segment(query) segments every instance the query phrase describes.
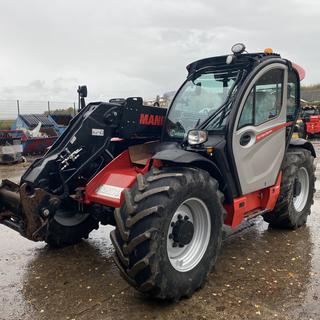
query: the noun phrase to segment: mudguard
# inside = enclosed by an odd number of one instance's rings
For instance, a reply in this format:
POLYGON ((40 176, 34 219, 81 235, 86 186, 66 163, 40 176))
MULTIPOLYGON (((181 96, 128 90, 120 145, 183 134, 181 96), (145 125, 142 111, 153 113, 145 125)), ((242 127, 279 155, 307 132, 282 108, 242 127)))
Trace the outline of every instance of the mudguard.
POLYGON ((316 158, 316 153, 314 148, 311 142, 308 141, 304 139, 300 138, 292 138, 290 141, 289 147, 301 147, 305 149, 310 151, 313 157, 316 158))
POLYGON ((200 154, 195 152, 188 151, 178 148, 171 148, 167 149, 157 152, 152 158, 152 159, 170 162, 177 164, 179 164, 186 165, 184 164, 193 165, 207 171, 214 177, 219 180, 223 177, 219 169, 214 162, 209 160, 200 154))

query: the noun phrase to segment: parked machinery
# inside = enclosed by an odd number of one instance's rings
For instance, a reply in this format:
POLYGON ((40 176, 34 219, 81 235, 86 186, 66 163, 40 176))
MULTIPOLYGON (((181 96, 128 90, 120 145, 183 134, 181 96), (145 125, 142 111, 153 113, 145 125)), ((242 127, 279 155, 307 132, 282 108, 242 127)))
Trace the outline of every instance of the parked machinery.
POLYGON ((29 239, 36 241, 42 240, 54 246, 61 246, 75 243, 86 237, 99 223, 116 225, 110 237, 115 247, 115 260, 124 278, 138 290, 154 297, 175 300, 190 295, 203 284, 209 271, 216 262, 221 244, 223 223, 235 228, 245 219, 261 215, 272 226, 295 229, 306 223, 313 200, 315 176, 313 163, 316 155, 311 143, 302 139, 292 139, 292 134, 300 109, 300 81, 304 76, 303 69, 268 49, 258 53, 246 53, 243 43, 232 47, 232 54, 199 60, 187 66, 187 78, 178 91, 167 113, 163 108, 142 106, 142 98, 130 98, 120 103, 93 102, 84 107, 43 158, 35 161, 22 177, 19 185, 3 180, 0 192, 1 210, 0 221, 29 239))

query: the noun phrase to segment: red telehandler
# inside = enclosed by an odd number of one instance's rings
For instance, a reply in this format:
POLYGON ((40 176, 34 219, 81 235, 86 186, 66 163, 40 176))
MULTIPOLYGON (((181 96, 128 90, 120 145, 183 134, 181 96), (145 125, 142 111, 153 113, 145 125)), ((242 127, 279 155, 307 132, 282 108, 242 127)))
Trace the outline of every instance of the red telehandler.
POLYGON ((317 135, 320 134, 320 111, 319 107, 315 106, 307 106, 302 108, 300 117, 297 122, 297 130, 299 137, 306 139, 307 138, 312 138, 317 135))
POLYGON ((303 69, 269 50, 263 52, 247 53, 243 44, 236 44, 229 55, 198 60, 187 66, 188 75, 167 111, 160 108, 142 106, 142 98, 131 98, 110 103, 94 102, 84 107, 46 154, 32 164, 22 177, 18 185, 4 179, 0 189, 1 223, 15 230, 30 240, 45 241, 52 246, 63 246, 77 243, 101 224, 115 225, 111 237, 115 250, 115 260, 124 278, 138 290, 154 297, 173 300, 188 296, 203 285, 207 275, 216 262, 221 244, 223 223, 235 229, 245 219, 261 215, 273 227, 295 229, 306 223, 313 200, 315 179, 314 168, 315 151, 311 143, 302 139, 292 139, 293 130, 300 111, 300 81, 304 76, 303 69))

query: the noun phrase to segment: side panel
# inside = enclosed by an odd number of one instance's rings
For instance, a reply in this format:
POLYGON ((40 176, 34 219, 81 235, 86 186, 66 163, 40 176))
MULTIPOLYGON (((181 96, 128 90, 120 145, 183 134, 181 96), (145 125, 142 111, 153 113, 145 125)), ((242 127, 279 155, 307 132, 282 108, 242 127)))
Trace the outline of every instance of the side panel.
POLYGON ((248 194, 261 189, 274 185, 276 181, 284 155, 285 150, 286 132, 286 126, 292 123, 286 123, 287 87, 287 68, 284 64, 274 63, 263 68, 255 77, 250 85, 249 85, 243 98, 236 118, 232 141, 232 147, 237 171, 240 183, 242 194, 248 194), (251 90, 260 77, 272 69, 279 69, 284 70, 283 96, 281 109, 277 117, 269 120, 259 125, 247 125, 237 130, 238 124, 242 110, 249 95, 251 90), (243 146, 241 141, 245 136, 249 142, 243 146))
POLYGON ((275 185, 268 188, 250 193, 234 199, 232 204, 225 204, 225 208, 227 211, 227 216, 224 222, 225 224, 231 226, 229 227, 235 228, 241 223, 245 217, 249 217, 255 213, 259 213, 259 214, 263 211, 270 211, 274 208, 280 192, 280 188, 282 173, 280 172, 275 185))
POLYGON ((164 123, 167 110, 168 109, 156 107, 143 106, 141 98, 128 98, 125 105, 122 106, 122 116, 120 124, 118 129, 119 137, 126 139, 130 139, 136 137, 143 137, 154 138, 159 139, 161 135, 162 127, 164 123))
POLYGON ((85 188, 85 192, 84 203, 97 203, 116 208, 121 206, 123 202, 123 193, 124 189, 129 188, 136 182, 137 176, 140 173, 145 174, 148 170, 150 162, 149 160, 144 167, 137 167, 132 163, 129 150, 126 150, 114 159, 94 177, 88 183, 85 188))

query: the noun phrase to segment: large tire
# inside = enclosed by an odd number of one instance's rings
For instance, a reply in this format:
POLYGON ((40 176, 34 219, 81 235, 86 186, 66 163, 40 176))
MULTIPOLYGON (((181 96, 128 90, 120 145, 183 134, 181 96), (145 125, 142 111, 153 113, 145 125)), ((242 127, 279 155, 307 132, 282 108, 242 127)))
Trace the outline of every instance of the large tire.
POLYGON ((70 222, 66 219, 52 218, 47 227, 47 232, 46 236, 45 241, 50 247, 55 248, 60 248, 79 243, 83 238, 88 238, 89 233, 94 229, 98 229, 99 223, 91 215, 87 215, 82 218, 74 220, 70 222))
POLYGON ((280 189, 280 193, 274 211, 264 214, 264 220, 269 223, 272 227, 276 227, 294 229, 306 224, 307 219, 311 212, 311 206, 313 203, 313 196, 315 191, 314 187, 315 183, 315 174, 314 159, 309 150, 301 148, 289 148, 285 157, 282 169, 282 179, 280 189), (300 186, 297 187, 297 182, 307 178, 301 178, 301 174, 309 177, 304 184, 300 182, 300 186), (307 196, 299 198, 302 201, 297 201, 298 196, 303 193, 307 196))
MULTIPOLYGON (((225 214, 223 206, 223 195, 218 189, 218 183, 206 171, 189 168, 165 168, 161 170, 153 169, 144 176, 138 175, 136 185, 129 190, 125 190, 125 202, 121 208, 115 210, 116 229, 111 232, 111 239, 115 248, 115 261, 125 279, 139 291, 154 297, 176 301, 185 296, 191 296, 193 292, 203 285, 207 275, 216 261, 221 244, 223 219, 225 214), (201 216, 200 209, 207 208, 208 223, 211 227, 200 259, 192 268, 181 271, 183 267, 177 265, 173 267, 172 257, 169 258, 169 253, 174 246, 170 233, 174 224, 172 219, 181 219, 177 213, 177 209, 187 201, 196 201, 196 203, 202 203, 197 212, 201 216)), ((185 252, 192 249, 192 244, 196 243, 195 239, 199 239, 198 245, 204 239, 196 237, 196 226, 191 242, 185 245, 185 252)))

